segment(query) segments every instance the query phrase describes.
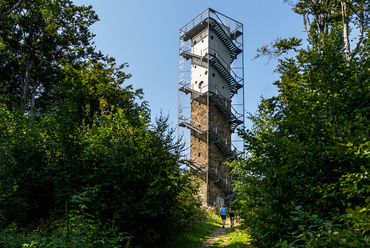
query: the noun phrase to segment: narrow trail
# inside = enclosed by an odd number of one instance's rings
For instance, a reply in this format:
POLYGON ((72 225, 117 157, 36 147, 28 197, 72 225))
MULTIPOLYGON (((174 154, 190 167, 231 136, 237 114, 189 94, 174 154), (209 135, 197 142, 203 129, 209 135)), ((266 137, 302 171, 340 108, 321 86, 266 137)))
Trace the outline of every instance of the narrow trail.
POLYGON ((213 244, 217 242, 222 236, 226 235, 226 228, 217 228, 209 235, 210 237, 208 238, 199 246, 196 248, 208 248, 213 246, 213 244))

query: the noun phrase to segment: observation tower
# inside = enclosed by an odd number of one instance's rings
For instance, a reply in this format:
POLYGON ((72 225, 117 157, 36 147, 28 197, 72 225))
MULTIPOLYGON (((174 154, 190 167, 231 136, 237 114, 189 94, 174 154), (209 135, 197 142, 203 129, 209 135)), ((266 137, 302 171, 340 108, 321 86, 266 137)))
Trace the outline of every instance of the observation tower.
POLYGON ((188 149, 187 154, 183 154, 190 169, 197 171, 201 179, 200 195, 204 205, 218 207, 231 201, 234 194, 231 187, 232 179, 230 168, 224 163, 236 158, 238 150, 243 149, 243 142, 239 140, 235 132, 238 126, 244 127, 244 71, 243 48, 243 25, 236 21, 212 9, 208 8, 179 30, 179 67, 178 98, 178 130, 184 134, 188 149))

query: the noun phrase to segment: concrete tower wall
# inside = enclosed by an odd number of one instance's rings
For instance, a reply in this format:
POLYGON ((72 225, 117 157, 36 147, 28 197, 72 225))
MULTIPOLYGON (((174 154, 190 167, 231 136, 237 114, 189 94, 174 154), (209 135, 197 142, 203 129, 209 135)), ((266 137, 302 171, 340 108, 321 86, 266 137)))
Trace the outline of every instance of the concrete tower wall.
MULTIPOLYGON (((208 92, 208 85, 209 81, 208 76, 208 63, 200 58, 192 58, 191 65, 191 81, 192 89, 196 90, 201 93, 208 92)), ((208 50, 208 29, 205 29, 201 32, 195 36, 191 39, 191 50, 193 54, 197 55, 201 58, 207 54, 208 50)))
MULTIPOLYGON (((222 77, 217 71, 216 69, 212 67, 208 68, 208 63, 200 58, 192 58, 191 63, 191 88, 198 91, 198 92, 203 93, 210 91, 221 95, 230 99, 230 92, 231 94, 230 86, 222 77)), ((191 49, 192 53, 201 57, 208 57, 209 54, 217 57, 220 61, 225 67, 230 68, 230 51, 225 45, 219 38, 215 32, 207 28, 191 39, 191 49)))

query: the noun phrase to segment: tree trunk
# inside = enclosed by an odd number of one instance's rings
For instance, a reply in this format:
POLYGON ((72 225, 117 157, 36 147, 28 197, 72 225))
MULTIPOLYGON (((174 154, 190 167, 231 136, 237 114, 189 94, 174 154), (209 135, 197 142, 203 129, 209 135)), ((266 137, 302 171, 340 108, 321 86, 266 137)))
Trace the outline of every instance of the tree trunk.
POLYGON ((21 100, 21 106, 23 114, 26 112, 27 108, 27 100, 29 92, 29 88, 31 76, 31 71, 33 67, 34 63, 34 58, 33 39, 32 31, 31 29, 33 21, 31 19, 29 31, 28 42, 26 63, 25 66, 26 71, 25 72, 25 76, 23 80, 21 100))
POLYGON ((346 14, 346 4, 345 2, 341 2, 342 19, 343 25, 343 35, 345 47, 345 52, 346 60, 349 61, 350 59, 350 49, 349 34, 348 30, 349 32, 348 18, 346 14))

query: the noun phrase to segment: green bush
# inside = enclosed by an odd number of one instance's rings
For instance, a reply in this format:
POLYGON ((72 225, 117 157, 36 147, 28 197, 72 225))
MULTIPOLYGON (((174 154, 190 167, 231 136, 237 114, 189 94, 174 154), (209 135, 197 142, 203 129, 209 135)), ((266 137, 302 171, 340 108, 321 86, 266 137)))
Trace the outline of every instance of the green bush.
POLYGON ((94 247, 106 247, 107 243, 112 243, 112 247, 130 244, 134 246, 155 246, 191 223, 200 206, 200 202, 192 196, 197 190, 189 174, 178 167, 178 155, 182 145, 173 141, 173 130, 168 127, 167 118, 159 117, 153 126, 149 125, 146 118, 142 118, 140 123, 130 124, 123 111, 118 109, 116 113, 109 113, 101 116, 99 122, 89 127, 79 127, 73 120, 73 113, 68 112, 61 116, 50 114, 33 119, 19 116, 9 112, 3 112, 1 144, 0 193, 3 197, 0 201, 2 227, 7 227, 11 220, 18 226, 27 228, 27 233, 40 227, 43 219, 57 223, 58 228, 50 230, 46 233, 40 233, 40 237, 25 235, 22 242, 42 247, 49 242, 75 242, 94 247), (63 233, 62 240, 54 236, 55 232, 63 233), (46 211, 41 214, 38 208, 46 211))
MULTIPOLYGON (((369 30, 365 31, 363 38, 358 40, 358 49, 351 57, 343 38, 350 34, 343 33, 342 21, 350 15, 357 15, 357 11, 369 15, 369 8, 354 1, 344 2, 317 2, 301 0, 293 4, 293 10, 304 17, 307 25, 311 16, 315 16, 307 34, 309 34, 307 48, 300 48, 301 40, 295 38, 279 39, 270 47, 266 46, 260 51, 261 55, 277 56, 294 49, 296 52, 295 56, 280 59, 276 70, 281 76, 275 83, 280 94, 269 99, 262 99, 256 114, 249 117, 253 124, 251 130, 240 130, 239 134, 245 139, 245 158, 233 161, 234 189, 237 193, 235 205, 238 209, 241 217, 250 228, 256 246, 269 248, 278 246, 299 247, 368 247, 368 212, 370 149, 370 96, 369 92, 370 78, 369 66, 370 42, 369 30), (324 31, 317 28, 316 22, 318 16, 325 19, 324 31), (332 13, 341 17, 337 19, 330 14, 332 13), (344 10, 345 4, 349 8, 344 10)), ((354 16, 349 25, 354 29, 361 30, 354 16)))

